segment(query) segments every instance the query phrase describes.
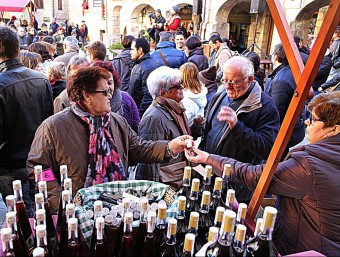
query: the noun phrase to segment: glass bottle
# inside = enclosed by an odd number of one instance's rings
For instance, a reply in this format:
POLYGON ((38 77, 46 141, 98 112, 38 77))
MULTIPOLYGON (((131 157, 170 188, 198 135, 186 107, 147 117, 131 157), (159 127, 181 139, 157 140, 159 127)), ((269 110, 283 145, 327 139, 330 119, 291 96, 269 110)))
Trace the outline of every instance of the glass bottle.
POLYGON ((16 216, 16 211, 6 212, 6 221, 7 227, 12 229, 12 233, 13 249, 15 256, 20 256, 27 257, 29 256, 28 253, 23 237, 22 233, 20 229, 17 225, 16 216))
POLYGON ((246 234, 246 226, 241 224, 237 224, 233 244, 234 255, 237 257, 243 257, 243 256, 245 252, 245 247, 244 243, 246 234))
POLYGON ((121 247, 119 256, 122 257, 133 257, 134 255, 133 243, 132 230, 133 215, 131 212, 127 212, 124 216, 124 232, 121 243, 121 247))
POLYGON ((182 257, 193 257, 194 255, 194 249, 195 235, 191 233, 187 233, 185 236, 183 252, 181 256, 182 257))
POLYGON ((35 166, 34 167, 35 186, 35 194, 38 193, 39 193, 39 187, 38 185, 39 181, 42 181, 42 165, 37 165, 35 166))
POLYGON ((233 251, 232 244, 232 240, 234 228, 235 223, 236 213, 230 210, 227 210, 224 212, 222 226, 220 231, 220 235, 219 239, 208 247, 206 252, 206 256, 211 257, 211 256, 220 257, 225 257, 234 256, 233 251))
POLYGON ((240 224, 244 225, 245 223, 246 216, 247 210, 247 204, 243 203, 240 203, 238 207, 237 215, 236 220, 236 224, 240 224))
POLYGON ((188 222, 185 215, 186 201, 186 197, 184 196, 179 196, 178 199, 178 209, 176 217, 177 221, 177 240, 178 244, 182 244, 184 240, 184 238, 188 228, 188 222))
POLYGON ((6 195, 5 201, 6 199, 7 212, 14 211, 16 212, 16 199, 15 195, 8 195, 7 197, 6 195))
POLYGON ((166 204, 158 204, 158 217, 154 233, 155 240, 156 246, 156 254, 157 256, 161 256, 161 253, 164 251, 166 239, 167 237, 166 232, 167 234, 166 228, 167 230, 166 223, 166 212, 167 208, 166 204))
POLYGON ((17 221, 20 224, 25 241, 28 251, 32 251, 34 246, 34 239, 31 227, 29 221, 22 195, 22 187, 21 182, 20 180, 17 180, 13 181, 13 189, 16 200, 17 221))
MULTIPOLYGON (((121 220, 119 228, 118 233, 117 241, 115 247, 115 256, 118 256, 120 252, 121 245, 121 241, 123 236, 124 230, 124 219, 125 215, 130 207, 130 200, 127 198, 123 198, 122 203, 120 215, 121 216, 121 220)), ((116 206, 119 207, 121 206, 116 206)))
POLYGON ((66 220, 65 209, 67 204, 70 203, 70 191, 68 190, 63 190, 61 194, 61 200, 60 198, 61 204, 58 211, 58 217, 56 230, 59 232, 62 230, 68 229, 67 228, 66 220))
POLYGON ((230 188, 227 192, 226 201, 225 200, 225 205, 227 209, 231 210, 233 209, 233 205, 235 198, 235 190, 231 189, 230 188))
POLYGON ((36 228, 36 235, 37 247, 40 247, 44 249, 45 255, 45 256, 49 256, 49 251, 47 243, 47 236, 46 225, 37 225, 36 228))
POLYGON ((212 192, 212 186, 211 182, 212 172, 212 166, 208 165, 205 166, 206 176, 204 178, 203 183, 202 181, 201 187, 199 191, 199 199, 201 200, 203 192, 206 191, 212 192))
POLYGON ((231 165, 229 164, 224 164, 223 172, 222 176, 223 180, 222 189, 222 198, 225 199, 227 195, 227 191, 230 189, 232 189, 230 185, 230 181, 231 165))
POLYGON ((104 239, 104 225, 105 225, 103 217, 97 217, 96 222, 95 220, 96 234, 95 247, 92 249, 90 249, 91 255, 92 256, 98 257, 107 256, 105 240, 104 239))
POLYGON ((156 253, 156 245, 154 233, 156 221, 156 212, 151 210, 148 212, 147 223, 147 233, 144 242, 144 244, 141 257, 157 256, 156 253))
MULTIPOLYGON (((63 201, 62 194, 61 194, 59 202, 58 216, 56 229, 59 233, 61 228, 62 223, 62 219, 63 211, 62 213, 63 207, 63 201)), ((64 188, 64 179, 68 178, 68 170, 67 165, 61 165, 60 168, 60 175, 61 187, 61 191, 62 193, 65 189, 64 188)))
POLYGON ((116 212, 114 217, 112 214, 106 215, 104 219, 105 221, 105 225, 104 232, 106 239, 107 255, 109 256, 113 256, 116 242, 117 242, 119 226, 120 223, 117 217, 116 218, 117 215, 116 212))
POLYGON ((70 199, 72 202, 72 179, 70 178, 65 178, 64 181, 64 190, 69 190, 70 192, 70 199))
POLYGON ((170 218, 168 224, 167 234, 167 238, 166 242, 165 249, 161 256, 164 257, 177 257, 181 256, 182 253, 179 248, 177 244, 176 238, 177 228, 177 220, 174 218, 170 218))
POLYGON ((199 220, 198 231, 198 235, 203 243, 205 243, 207 242, 207 238, 206 237, 208 233, 209 229, 209 227, 213 226, 213 222, 210 215, 209 211, 209 207, 211 194, 209 191, 203 191, 203 193, 201 203, 201 207, 199 213, 199 220))
POLYGON ((180 196, 186 196, 184 197, 189 198, 190 194, 190 188, 191 174, 192 168, 190 166, 186 166, 184 169, 183 179, 182 184, 179 190, 178 191, 177 195, 180 196))
POLYGON ((214 226, 220 228, 221 228, 222 223, 223 219, 223 215, 225 210, 225 208, 221 206, 220 206, 216 208, 216 212, 214 222, 214 226))
POLYGON ((95 248, 95 246, 97 237, 96 233, 97 233, 96 225, 96 221, 98 217, 102 217, 103 202, 100 200, 98 200, 94 202, 94 224, 92 232, 91 242, 90 245, 90 249, 92 249, 92 252, 95 248))
POLYGON ((187 203, 186 214, 187 219, 192 211, 198 212, 200 208, 198 193, 200 184, 200 180, 198 178, 194 178, 193 180, 192 178, 192 183, 190 196, 187 203))
POLYGON ((15 256, 14 253, 12 235, 12 229, 10 228, 2 228, 0 233, 1 233, 2 252, 2 256, 15 256))
POLYGON ((67 246, 66 255, 68 257, 78 257, 82 256, 79 243, 78 232, 78 219, 76 218, 70 218, 67 225, 68 225, 68 242, 67 246))
POLYGON ((215 180, 214 189, 212 194, 211 201, 209 207, 210 216, 215 218, 216 208, 220 206, 224 206, 224 204, 221 197, 221 193, 222 189, 223 179, 219 177, 218 176, 215 180))
MULTIPOLYGON (((199 213, 197 212, 191 212, 189 222, 188 229, 187 233, 191 233, 195 235, 196 236, 194 244, 194 255, 200 250, 203 245, 202 241, 201 240, 199 236, 198 238, 198 229, 199 217, 199 213)), ((180 248, 183 249, 184 247, 185 246, 181 245, 180 248)))
MULTIPOLYGON (((147 232, 147 222, 148 202, 148 198, 144 197, 140 198, 140 209, 141 213, 140 214, 140 220, 136 238, 135 239, 135 255, 136 257, 140 257, 142 253, 143 252, 139 249, 142 249, 144 244, 144 240, 147 232)), ((134 214, 135 215, 136 211, 134 214)))
POLYGON ((277 209, 273 207, 267 206, 264 211, 263 219, 263 223, 259 234, 256 235, 256 237, 246 243, 247 256, 252 256, 256 257, 263 256, 275 257, 279 255, 273 243, 272 238, 272 234, 275 223, 277 213, 277 209))
POLYGON ((60 231, 60 244, 59 248, 64 250, 64 252, 67 247, 67 243, 68 237, 67 233, 68 227, 67 229, 67 224, 70 218, 75 218, 75 205, 71 203, 67 203, 69 204, 66 204, 65 213, 66 218, 64 222, 60 231))

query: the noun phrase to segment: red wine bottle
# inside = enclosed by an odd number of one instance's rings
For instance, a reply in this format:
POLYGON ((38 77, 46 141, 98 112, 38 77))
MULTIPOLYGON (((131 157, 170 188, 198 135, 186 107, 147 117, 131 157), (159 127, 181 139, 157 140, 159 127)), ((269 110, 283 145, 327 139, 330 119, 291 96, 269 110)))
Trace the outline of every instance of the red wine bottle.
POLYGON ((133 239, 132 234, 132 230, 133 214, 130 212, 126 212, 124 216, 124 232, 121 243, 121 247, 119 256, 122 257, 132 257, 134 256, 133 239))
POLYGON ((46 256, 50 256, 51 253, 49 251, 47 241, 47 236, 46 225, 37 225, 36 228, 36 241, 37 247, 40 247, 44 249, 45 255, 46 256))
POLYGON ((145 237, 147 233, 147 223, 148 203, 148 198, 144 197, 143 196, 140 200, 140 220, 136 238, 135 239, 135 255, 136 257, 140 257, 142 253, 141 249, 143 248, 144 242, 145 237))
POLYGON ((105 225, 104 232, 106 239, 107 255, 109 256, 113 256, 114 254, 115 246, 117 242, 120 222, 116 216, 117 216, 116 212, 114 216, 111 214, 105 216, 105 225))
POLYGON ((82 255, 80 246, 79 242, 78 233, 78 219, 76 218, 70 218, 68 221, 68 243, 66 253, 66 257, 81 257, 82 255))
POLYGON ((156 251, 156 244, 155 239, 154 232, 156 221, 156 212, 151 210, 148 212, 147 223, 147 233, 145 237, 142 253, 142 257, 157 256, 156 251))
POLYGON ((96 239, 94 251, 94 255, 91 256, 98 257, 107 256, 106 245, 104 238, 104 225, 105 225, 103 217, 99 217, 96 219, 95 226, 97 231, 96 232, 96 239))
POLYGON ((10 228, 2 228, 0 233, 1 233, 2 252, 2 256, 15 256, 13 247, 14 248, 12 236, 12 229, 10 228))

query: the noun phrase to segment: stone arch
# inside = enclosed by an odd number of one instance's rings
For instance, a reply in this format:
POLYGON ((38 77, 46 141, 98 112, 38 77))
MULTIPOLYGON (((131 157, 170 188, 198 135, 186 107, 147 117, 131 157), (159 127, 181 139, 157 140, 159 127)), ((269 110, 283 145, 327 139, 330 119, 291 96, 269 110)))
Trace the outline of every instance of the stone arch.
POLYGON ((141 30, 144 30, 150 26, 150 21, 148 15, 148 14, 156 12, 155 11, 155 9, 151 6, 147 4, 141 4, 137 6, 136 6, 132 12, 131 17, 131 34, 137 37, 141 30))
POLYGON ((121 40, 122 34, 120 30, 120 24, 121 10, 122 6, 116 6, 113 8, 112 17, 112 41, 115 42, 119 41, 121 40))

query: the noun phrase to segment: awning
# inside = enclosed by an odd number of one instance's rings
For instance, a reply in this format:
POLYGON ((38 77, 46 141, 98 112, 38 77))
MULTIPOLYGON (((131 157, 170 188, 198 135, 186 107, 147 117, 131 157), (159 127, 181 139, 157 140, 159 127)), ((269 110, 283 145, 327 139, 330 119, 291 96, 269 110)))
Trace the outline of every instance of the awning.
POLYGON ((13 1, 5 0, 0 0, 0 12, 22 12, 25 7, 29 7, 30 5, 30 3, 31 1, 33 6, 34 4, 35 3, 31 0, 11 0, 13 1))

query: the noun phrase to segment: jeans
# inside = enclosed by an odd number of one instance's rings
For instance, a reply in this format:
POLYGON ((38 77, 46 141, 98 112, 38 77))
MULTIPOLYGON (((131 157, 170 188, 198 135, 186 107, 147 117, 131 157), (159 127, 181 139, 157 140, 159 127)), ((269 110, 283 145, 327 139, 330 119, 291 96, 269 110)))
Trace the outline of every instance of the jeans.
POLYGON ((0 192, 2 195, 3 199, 5 199, 7 195, 12 195, 14 194, 13 190, 13 186, 12 184, 14 180, 21 180, 22 188, 22 192, 23 198, 28 216, 30 218, 32 218, 34 213, 33 214, 32 202, 30 198, 29 190, 29 186, 28 173, 26 168, 21 168, 23 169, 0 169, 0 192))
POLYGON ((3 224, 5 221, 6 216, 7 208, 0 192, 0 228, 2 228, 3 224))

